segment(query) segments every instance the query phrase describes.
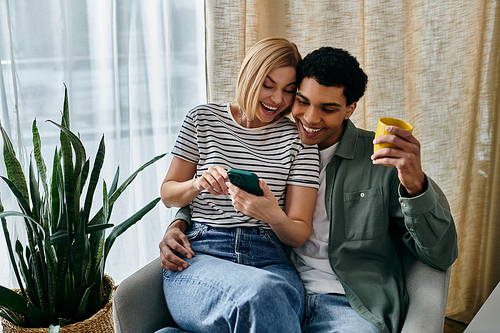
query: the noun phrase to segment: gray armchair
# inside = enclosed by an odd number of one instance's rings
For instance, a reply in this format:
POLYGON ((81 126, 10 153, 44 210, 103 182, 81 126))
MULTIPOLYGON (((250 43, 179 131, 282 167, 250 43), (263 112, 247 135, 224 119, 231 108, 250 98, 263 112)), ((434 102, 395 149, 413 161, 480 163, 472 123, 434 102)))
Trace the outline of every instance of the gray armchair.
MULTIPOLYGON (((162 291, 162 269, 159 257, 127 278, 118 286, 113 299, 113 310, 115 333, 151 333, 164 327, 171 326, 176 327, 175 323, 169 313, 162 291)), ((438 332, 442 333, 444 329, 445 312, 451 268, 441 271, 434 269, 417 260, 411 252, 407 251, 401 256, 405 273, 406 283, 410 301, 407 315, 402 329, 402 333, 419 333, 424 332, 429 333, 438 332)), ((444 208, 449 210, 449 205, 446 198, 439 187, 429 178, 435 190, 440 196, 439 202, 444 208)))

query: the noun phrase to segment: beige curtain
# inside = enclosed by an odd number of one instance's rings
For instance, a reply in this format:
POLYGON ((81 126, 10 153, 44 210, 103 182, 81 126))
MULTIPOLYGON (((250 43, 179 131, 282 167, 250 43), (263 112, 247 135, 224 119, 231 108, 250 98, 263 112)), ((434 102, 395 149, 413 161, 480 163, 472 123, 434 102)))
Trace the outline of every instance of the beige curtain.
POLYGON ((331 46, 344 48, 357 57, 370 78, 368 88, 352 118, 357 127, 374 130, 378 117, 391 116, 404 119, 414 125, 414 134, 421 142, 424 171, 439 183, 449 199, 459 234, 459 258, 453 266, 447 309, 447 316, 468 324, 500 279, 500 105, 500 5, 497 0, 405 0, 354 0, 350 1, 330 0, 305 1, 301 0, 206 0, 206 31, 208 98, 212 102, 234 101, 234 88, 239 67, 245 53, 256 41, 269 36, 283 36, 296 43, 303 55, 321 46, 331 46))

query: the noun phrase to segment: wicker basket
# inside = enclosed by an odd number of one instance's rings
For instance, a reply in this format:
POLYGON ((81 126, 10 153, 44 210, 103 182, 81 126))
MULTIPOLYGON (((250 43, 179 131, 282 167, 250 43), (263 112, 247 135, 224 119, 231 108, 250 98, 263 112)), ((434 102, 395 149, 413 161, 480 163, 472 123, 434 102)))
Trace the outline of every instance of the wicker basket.
MULTIPOLYGON (((111 288, 112 292, 110 300, 104 307, 91 317, 81 322, 60 327, 60 332, 71 333, 79 333, 83 332, 94 333, 114 333, 112 306, 112 299, 115 288, 113 279, 105 274, 105 279, 108 283, 106 289, 111 288)), ((27 328, 18 326, 2 318, 3 333, 47 333, 49 328, 27 328)))

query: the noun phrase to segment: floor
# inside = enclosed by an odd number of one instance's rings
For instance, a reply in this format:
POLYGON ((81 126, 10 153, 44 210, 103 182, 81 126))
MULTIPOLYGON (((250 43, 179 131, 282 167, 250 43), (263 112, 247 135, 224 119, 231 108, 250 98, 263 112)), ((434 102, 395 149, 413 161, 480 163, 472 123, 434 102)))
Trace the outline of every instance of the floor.
POLYGON ((447 318, 445 318, 445 320, 444 333, 463 333, 467 326, 466 324, 447 318))

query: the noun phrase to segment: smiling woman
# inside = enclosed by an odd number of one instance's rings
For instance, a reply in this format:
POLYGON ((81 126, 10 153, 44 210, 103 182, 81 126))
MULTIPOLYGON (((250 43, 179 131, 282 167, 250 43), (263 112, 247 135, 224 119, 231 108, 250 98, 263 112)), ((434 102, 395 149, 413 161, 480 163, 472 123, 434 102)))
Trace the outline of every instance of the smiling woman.
MULTIPOLYGON (((31 121, 36 118, 42 134, 53 132, 46 119, 59 119, 62 106, 60 97, 64 91, 63 83, 67 85, 72 113, 71 124, 80 130, 80 139, 86 143, 89 152, 96 151, 103 132, 106 138, 107 154, 102 178, 111 180, 119 164, 120 173, 125 176, 139 167, 139 163, 161 153, 170 151, 186 111, 194 105, 205 103, 204 36, 204 6, 202 1, 142 1, 125 0, 104 2, 96 0, 76 1, 49 0, 44 2, 2 1, 0 7, 0 119, 18 151, 32 151, 31 132, 19 129, 31 128, 31 121)), ((155 208, 141 224, 133 227, 135 231, 117 241, 108 259, 107 272, 117 283, 158 255, 158 247, 145 244, 156 244, 170 219, 170 211, 155 208)), ((127 209, 115 211, 117 221, 142 207, 147 199, 158 195, 158 187, 169 160, 165 160, 145 175, 137 178, 129 195, 122 198, 127 209)), ((18 287, 7 259, 5 239, 2 235, 0 242, 0 284, 14 288, 18 287)), ((42 136, 42 147, 48 147, 42 154, 49 156, 54 155, 52 149, 59 140, 58 135, 42 136)), ((7 194, 6 184, 0 183, 0 190, 6 210, 10 210, 17 205, 7 194)), ((24 234, 22 224, 8 219, 9 227, 13 239, 24 234)), ((26 171, 28 161, 21 161, 26 171)), ((6 175, 5 169, 0 169, 0 175, 6 175)))

